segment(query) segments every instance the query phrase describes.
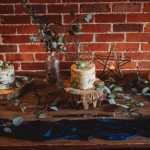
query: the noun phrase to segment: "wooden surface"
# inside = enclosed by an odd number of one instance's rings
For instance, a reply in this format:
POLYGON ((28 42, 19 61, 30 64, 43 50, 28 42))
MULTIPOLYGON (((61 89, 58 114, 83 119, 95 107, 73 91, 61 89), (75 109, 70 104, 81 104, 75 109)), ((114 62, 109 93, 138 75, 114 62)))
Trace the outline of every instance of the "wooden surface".
MULTIPOLYGON (((150 139, 148 138, 143 137, 139 137, 127 140, 119 141, 111 141, 99 139, 92 139, 88 141, 74 140, 51 140, 43 142, 34 142, 8 138, 0 136, 0 149, 19 149, 17 150, 26 149, 40 149, 65 150, 69 149, 73 150, 82 149, 96 149, 94 150, 101 149, 129 149, 150 149, 150 139)), ((23 116, 25 120, 37 120, 33 112, 37 109, 37 107, 34 103, 35 97, 34 91, 29 91, 21 97, 20 98, 21 102, 25 105, 27 106, 27 112, 24 113, 20 111, 20 108, 8 109, 5 108, 6 101, 0 100, 0 118, 6 118, 11 119, 17 116, 23 116)), ((72 114, 89 113, 94 114, 99 113, 108 114, 113 113, 113 111, 110 106, 105 106, 105 104, 99 108, 90 110, 86 110, 64 109, 57 111, 59 112, 50 111, 47 119, 42 119, 43 121, 47 120, 52 121, 57 121, 61 119, 73 119, 71 118, 54 118, 53 115, 60 114, 72 114)), ((36 90, 36 92, 40 95, 44 97, 49 93, 55 93, 59 92, 58 89, 48 86, 50 85, 37 83, 37 84, 41 84, 40 85, 41 88, 36 90)), ((144 107, 139 108, 139 112, 142 113, 143 117, 150 117, 150 106, 149 102, 142 97, 137 96, 133 96, 137 99, 145 103, 144 107)), ((135 119, 133 118, 128 118, 123 115, 122 112, 115 112, 115 116, 110 118, 123 119, 135 119)), ((80 119, 78 118, 72 118, 75 119, 80 119)), ((82 119, 84 118, 79 118, 82 119)))

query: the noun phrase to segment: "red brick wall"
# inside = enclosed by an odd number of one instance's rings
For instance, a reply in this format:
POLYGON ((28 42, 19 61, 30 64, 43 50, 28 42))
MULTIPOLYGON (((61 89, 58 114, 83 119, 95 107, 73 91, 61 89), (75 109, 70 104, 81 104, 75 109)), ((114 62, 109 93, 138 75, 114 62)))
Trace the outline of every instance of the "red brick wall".
MULTIPOLYGON (((121 55, 125 54, 132 57, 132 62, 124 66, 123 70, 126 71, 130 70, 134 72, 137 62, 142 70, 150 70, 150 0, 29 0, 29 2, 37 8, 39 14, 45 14, 49 17, 49 21, 51 24, 54 20, 65 25, 69 25, 70 19, 69 12, 72 7, 76 12, 80 13, 82 7, 82 13, 86 14, 89 13, 93 13, 94 16, 92 20, 89 24, 84 24, 81 41, 84 43, 87 42, 91 50, 103 55, 107 53, 110 48, 110 44, 113 42, 117 43, 115 47, 119 54, 121 55)), ((38 29, 37 25, 31 23, 31 18, 26 12, 26 11, 21 5, 19 0, 0 0, 0 18, 1 16, 0 32, 1 36, 0 41, 0 59, 8 60, 9 61, 13 61, 18 72, 42 72, 45 68, 45 62, 46 56, 45 49, 38 44, 31 44, 29 40, 29 35, 38 33, 38 29)), ((64 60, 61 64, 61 70, 69 70, 70 65, 71 63, 64 60)), ((97 70, 101 68, 101 66, 97 66, 97 70)), ((67 51, 71 53, 71 50, 67 51)))

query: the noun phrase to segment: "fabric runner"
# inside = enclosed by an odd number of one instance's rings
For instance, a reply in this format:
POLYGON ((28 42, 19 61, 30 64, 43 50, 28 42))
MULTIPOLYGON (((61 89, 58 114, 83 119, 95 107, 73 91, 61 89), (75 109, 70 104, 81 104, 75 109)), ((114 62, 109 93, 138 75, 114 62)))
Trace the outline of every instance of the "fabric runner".
POLYGON ((72 140, 88 140, 92 138, 99 138, 109 140, 125 140, 139 136, 150 137, 150 119, 123 120, 111 119, 97 119, 77 120, 63 120, 55 122, 35 121, 27 121, 23 122, 20 126, 15 126, 11 125, 10 127, 11 131, 10 133, 5 132, 2 126, 3 123, 10 121, 11 120, 4 119, 0 119, 0 135, 19 139, 35 141, 41 141, 55 139, 59 140, 63 139, 72 140))

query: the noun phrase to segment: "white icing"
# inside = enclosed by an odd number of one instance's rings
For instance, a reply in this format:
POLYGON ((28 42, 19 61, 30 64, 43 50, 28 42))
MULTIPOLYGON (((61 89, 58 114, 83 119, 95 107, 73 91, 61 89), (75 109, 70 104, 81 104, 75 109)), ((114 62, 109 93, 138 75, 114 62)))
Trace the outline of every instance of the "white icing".
POLYGON ((71 76, 72 82, 75 82, 76 84, 76 88, 81 89, 88 89, 94 87, 94 83, 96 78, 95 73, 95 64, 89 64, 89 66, 87 68, 83 69, 78 69, 76 64, 73 64, 71 67, 71 76))
POLYGON ((0 83, 8 85, 6 84, 12 84, 15 80, 15 75, 14 66, 12 65, 8 65, 10 66, 6 66, 8 67, 3 69, 1 67, 0 70, 0 83))

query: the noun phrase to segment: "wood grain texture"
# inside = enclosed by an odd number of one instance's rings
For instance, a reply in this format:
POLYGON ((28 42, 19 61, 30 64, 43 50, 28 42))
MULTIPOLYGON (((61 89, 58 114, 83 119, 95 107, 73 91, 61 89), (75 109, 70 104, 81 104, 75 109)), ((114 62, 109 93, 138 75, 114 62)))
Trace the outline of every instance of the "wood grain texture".
MULTIPOLYGON (((49 149, 52 150, 77 150, 77 149, 81 150, 85 149, 86 150, 91 150, 91 149, 95 150, 102 149, 100 150, 109 149, 139 149, 143 150, 144 149, 150 149, 150 139, 148 138, 143 137, 139 137, 127 140, 119 141, 111 141, 100 139, 92 139, 87 141, 75 140, 50 140, 42 142, 35 142, 27 141, 16 139, 8 138, 1 136, 0 137, 0 150, 16 149, 21 150, 21 149, 25 149, 32 150, 30 149, 43 150, 49 149)), ((11 119, 17 116, 23 116, 24 120, 36 120, 38 119, 34 117, 33 111, 37 109, 37 105, 33 104, 33 99, 35 99, 34 91, 29 91, 29 92, 25 94, 20 98, 22 102, 22 103, 27 104, 27 109, 28 111, 24 113, 19 110, 21 109, 17 108, 11 109, 6 109, 3 104, 7 102, 3 100, 0 101, 0 118, 6 118, 11 119)), ((44 119, 40 119, 43 121, 57 121, 63 119, 69 119, 67 118, 57 118, 53 117, 53 115, 66 114, 82 114, 89 113, 94 114, 99 113, 108 114, 113 113, 113 111, 110 106, 105 106, 105 104, 99 108, 88 110, 63 109, 59 110, 58 112, 50 111, 48 115, 48 118, 44 119)), ((137 99, 145 103, 145 106, 140 108, 139 112, 143 114, 142 118, 146 118, 150 117, 150 103, 145 98, 138 96, 133 96, 137 99)), ((58 92, 56 91, 59 90, 49 85, 42 81, 42 84, 37 82, 35 83, 41 86, 41 88, 35 91, 44 96, 48 93, 58 92)), ((135 118, 126 117, 120 112, 115 112, 115 116, 110 118, 119 119, 133 119, 135 118)), ((80 119, 78 118, 68 118, 71 119, 80 119)), ((79 118, 82 119, 84 118, 79 118)))

